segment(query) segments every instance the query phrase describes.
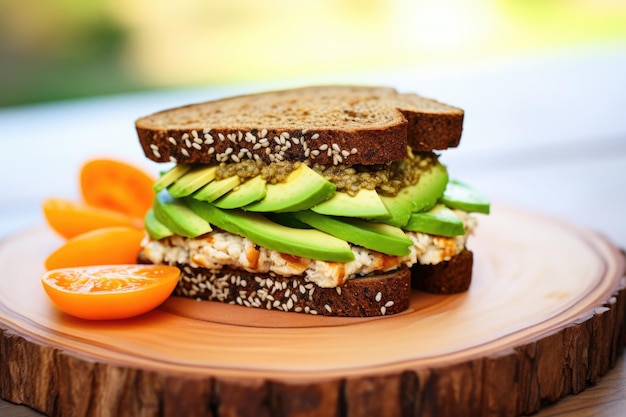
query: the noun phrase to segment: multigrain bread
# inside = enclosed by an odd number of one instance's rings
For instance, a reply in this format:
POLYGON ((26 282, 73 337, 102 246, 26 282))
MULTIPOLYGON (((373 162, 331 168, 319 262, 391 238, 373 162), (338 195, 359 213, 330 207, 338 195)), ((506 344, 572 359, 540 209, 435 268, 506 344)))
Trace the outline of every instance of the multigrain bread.
POLYGON ((239 270, 225 269, 218 273, 202 268, 193 268, 187 265, 178 265, 182 272, 181 281, 175 291, 176 295, 184 297, 210 301, 216 301, 263 309, 331 316, 368 317, 395 314, 406 310, 409 305, 411 286, 411 275, 407 267, 390 272, 361 277, 349 280, 345 284, 332 288, 323 288, 307 281, 302 277, 284 277, 275 275, 259 274, 239 270))
MULTIPOLYGON (((305 313, 330 316, 370 317, 395 314, 408 309, 411 288, 437 294, 452 294, 466 291, 471 284, 473 259, 472 254, 468 249, 450 260, 434 265, 415 265, 410 268, 403 267, 398 270, 361 277, 349 280, 344 285, 331 288, 322 288, 301 277, 287 277, 230 269, 224 269, 218 272, 202 268, 195 268, 188 265, 176 264, 181 270, 180 281, 175 290, 175 295, 198 300, 213 301, 287 312, 305 313)), ((143 257, 142 263, 149 262, 143 257)))
POLYGON ((254 273, 240 270, 226 269, 217 272, 202 268, 194 268, 188 265, 177 265, 182 271, 180 282, 175 291, 175 295, 198 300, 214 301, 280 311, 333 316, 368 317, 396 314, 406 310, 409 306, 411 288, 435 294, 452 294, 465 291, 469 288, 472 277, 472 253, 467 250, 449 260, 435 265, 415 265, 410 268, 403 267, 398 270, 361 277, 349 280, 343 285, 332 288, 322 288, 301 277, 285 277, 274 275, 254 273))
MULTIPOLYGON (((267 167, 280 162, 350 167, 363 171, 412 158, 414 153, 432 154, 459 144, 462 130, 463 110, 412 94, 401 94, 390 88, 351 86, 319 86, 234 97, 171 109, 138 119, 136 126, 141 145, 146 156, 156 162, 174 162, 182 166, 236 166, 250 159, 267 167)), ((141 262, 166 263, 178 265, 182 273, 175 295, 202 300, 216 301, 257 308, 323 315, 360 317, 396 314, 409 307, 411 288, 439 294, 449 294, 468 290, 472 277, 473 254, 465 248, 465 238, 408 233, 413 241, 412 253, 422 251, 422 256, 393 256, 352 246, 353 253, 364 253, 376 268, 360 273, 339 276, 335 284, 313 279, 309 269, 321 265, 323 270, 346 271, 348 264, 296 257, 265 250, 264 263, 277 259, 304 265, 297 274, 277 271, 238 263, 237 258, 245 255, 245 247, 264 250, 253 239, 243 235, 229 240, 229 233, 214 226, 214 232, 195 238, 148 240, 140 257, 141 262), (214 236, 226 236, 226 244, 221 240, 221 251, 205 247, 215 245, 214 236)), ((473 225, 466 213, 460 213, 467 234, 471 233, 473 225)))
POLYGON ((237 162, 244 159, 257 157, 267 163, 277 160, 296 161, 311 160, 320 164, 382 164, 405 158, 407 145, 415 151, 441 150, 457 146, 460 140, 464 114, 462 110, 415 94, 401 94, 392 89, 379 87, 319 86, 228 98, 166 110, 137 120, 136 127, 142 149, 147 157, 158 162, 199 163, 237 162))
POLYGON ((472 280, 473 254, 470 250, 465 249, 449 260, 441 263, 428 265, 416 264, 411 267, 411 286, 416 289, 431 293, 440 294, 453 294, 463 292, 469 289, 472 280))

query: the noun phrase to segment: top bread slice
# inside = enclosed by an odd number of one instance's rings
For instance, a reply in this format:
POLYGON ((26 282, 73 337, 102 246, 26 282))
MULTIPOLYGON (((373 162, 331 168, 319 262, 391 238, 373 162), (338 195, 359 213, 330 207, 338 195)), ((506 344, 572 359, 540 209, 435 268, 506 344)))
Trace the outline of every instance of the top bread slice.
POLYGON ((457 146, 460 141, 464 113, 461 109, 413 94, 402 94, 391 88, 358 86, 315 86, 302 88, 233 97, 180 107, 163 111, 138 119, 135 126, 146 157, 158 162, 201 163, 239 162, 246 159, 262 160, 266 163, 281 161, 309 161, 326 165, 381 164, 405 158, 407 145, 415 151, 435 151, 457 146))

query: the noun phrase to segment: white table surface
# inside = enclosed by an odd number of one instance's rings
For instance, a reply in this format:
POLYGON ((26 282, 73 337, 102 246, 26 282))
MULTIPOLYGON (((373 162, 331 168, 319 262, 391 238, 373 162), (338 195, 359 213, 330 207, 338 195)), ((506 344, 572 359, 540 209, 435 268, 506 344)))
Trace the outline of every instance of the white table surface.
POLYGON ((626 247, 626 44, 602 48, 566 51, 522 57, 518 59, 456 68, 354 74, 272 84, 223 88, 203 88, 135 94, 4 109, 0 109, 1 174, 0 179, 0 238, 44 222, 40 212, 40 202, 47 196, 76 198, 78 194, 77 173, 81 163, 90 157, 103 156, 122 158, 157 173, 158 165, 145 159, 139 147, 133 123, 136 118, 165 108, 237 93, 322 82, 384 84, 409 92, 416 92, 462 108, 466 111, 464 132, 460 148, 443 152, 442 161, 447 164, 451 175, 471 183, 496 201, 543 213, 600 232, 620 247, 626 247))

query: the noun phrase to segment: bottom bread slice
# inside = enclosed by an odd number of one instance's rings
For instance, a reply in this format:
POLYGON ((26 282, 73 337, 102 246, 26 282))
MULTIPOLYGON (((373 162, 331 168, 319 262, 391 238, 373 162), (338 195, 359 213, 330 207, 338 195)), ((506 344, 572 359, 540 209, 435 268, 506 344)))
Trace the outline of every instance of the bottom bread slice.
POLYGON ((332 316, 367 317, 395 314, 407 309, 410 301, 411 272, 405 266, 397 270, 348 280, 342 286, 333 288, 323 288, 300 277, 287 277, 229 269, 225 269, 215 272, 201 268, 193 268, 187 265, 177 265, 183 273, 173 295, 203 300, 216 301, 249 307, 332 316))
POLYGON ((201 300, 215 301, 256 308, 332 316, 367 317, 396 314, 409 308, 411 288, 438 294, 451 294, 465 291, 469 288, 472 278, 473 256, 471 251, 465 249, 448 261, 433 265, 415 265, 410 268, 404 267, 393 271, 370 275, 348 280, 342 286, 333 288, 323 288, 300 277, 285 277, 272 274, 263 274, 231 269, 223 269, 217 272, 202 268, 195 268, 188 265, 177 265, 183 272, 173 295, 201 300))
POLYGON ((473 254, 469 249, 465 249, 448 261, 430 265, 422 265, 418 264, 411 267, 411 286, 416 289, 431 293, 440 294, 452 294, 467 291, 472 281, 473 265, 473 254))

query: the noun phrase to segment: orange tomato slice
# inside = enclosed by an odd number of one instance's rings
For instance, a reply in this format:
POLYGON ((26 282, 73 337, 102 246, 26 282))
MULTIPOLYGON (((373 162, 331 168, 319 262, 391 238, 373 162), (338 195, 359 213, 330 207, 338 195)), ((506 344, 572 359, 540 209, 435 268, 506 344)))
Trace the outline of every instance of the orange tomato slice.
POLYGON ((77 268, 69 268, 50 270, 42 276, 42 284, 45 291, 54 304, 63 312, 76 317, 92 320, 123 319, 143 314, 157 307, 170 296, 178 281, 180 274, 180 270, 174 266, 158 265, 108 265, 77 268))
POLYGON ((68 239, 87 232, 101 228, 121 226, 128 227, 133 227, 139 229, 143 229, 143 220, 110 210, 90 206, 85 204, 57 198, 49 198, 44 201, 42 208, 45 217, 50 227, 62 236, 68 239))
POLYGON ((130 227, 108 227, 94 230, 71 238, 49 255, 45 261, 45 266, 47 270, 62 268, 95 265, 128 264, 137 263, 137 259, 140 249, 141 242, 145 236, 145 231, 130 227))
POLYGON ((94 159, 84 164, 81 169, 80 176, 81 193, 86 203, 90 205, 115 211, 135 217, 142 218, 151 206, 154 194, 152 188, 155 179, 143 171, 133 166, 123 162, 110 159, 94 159))

